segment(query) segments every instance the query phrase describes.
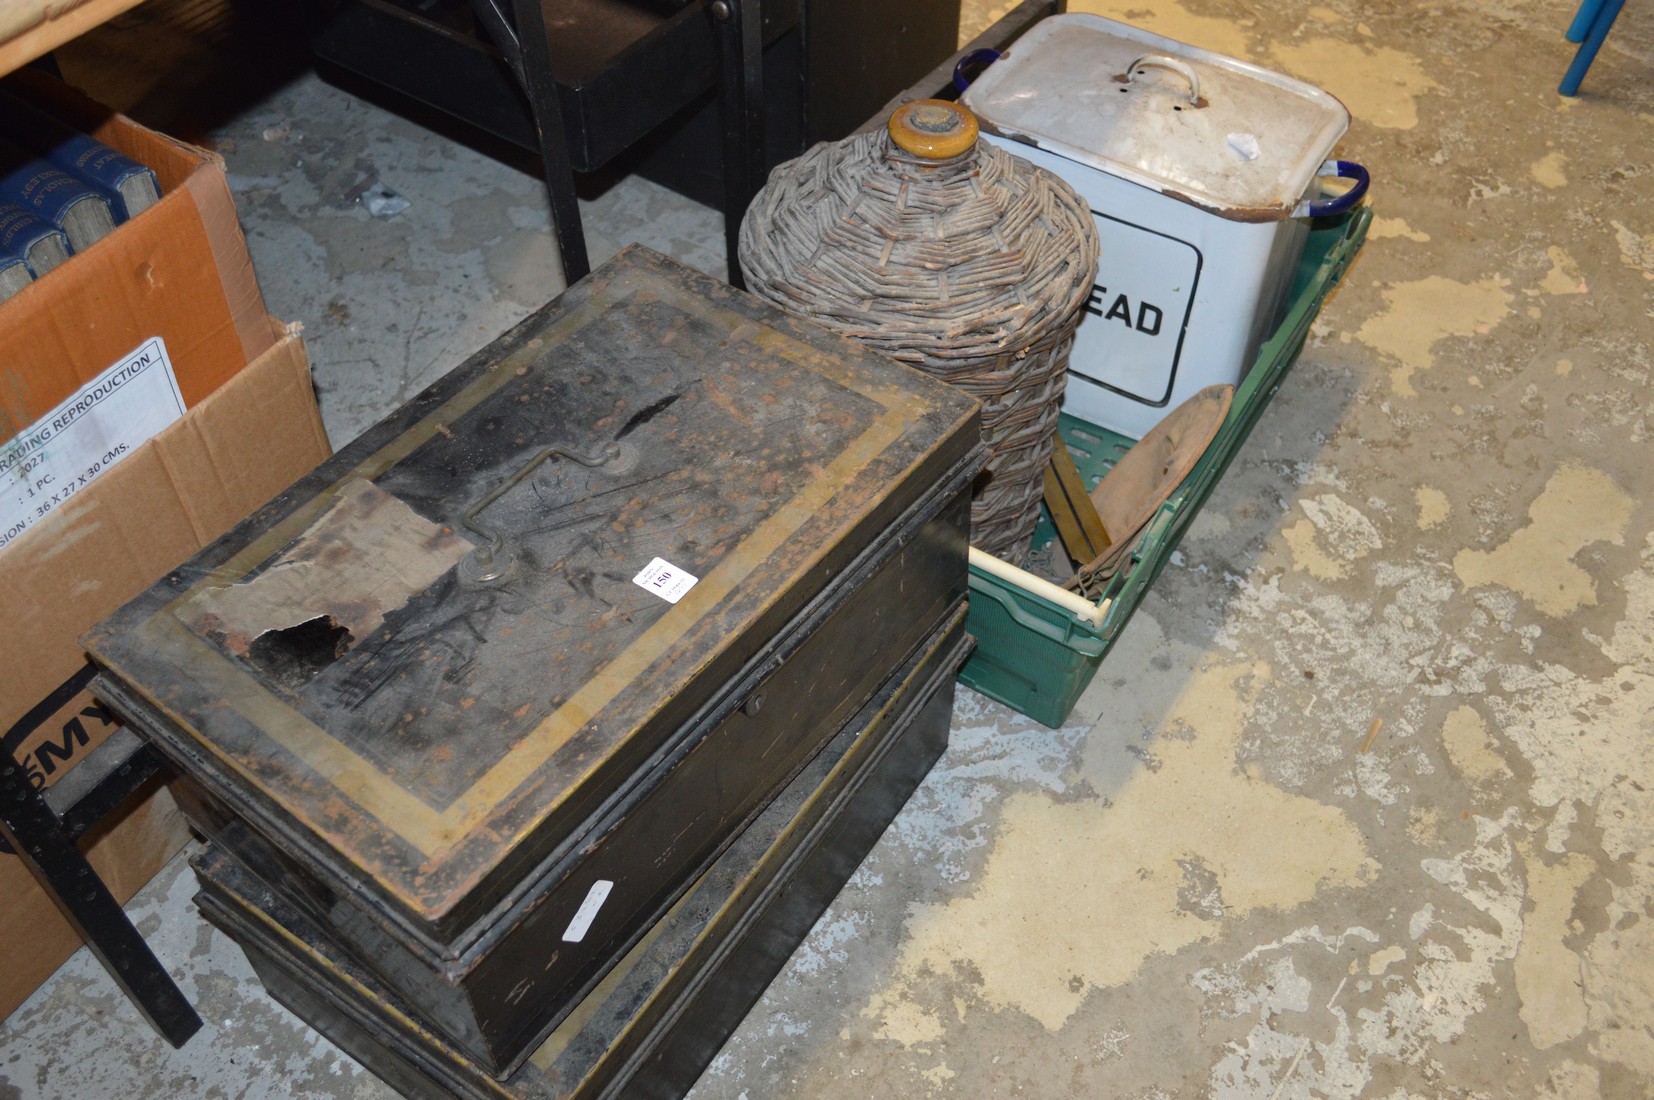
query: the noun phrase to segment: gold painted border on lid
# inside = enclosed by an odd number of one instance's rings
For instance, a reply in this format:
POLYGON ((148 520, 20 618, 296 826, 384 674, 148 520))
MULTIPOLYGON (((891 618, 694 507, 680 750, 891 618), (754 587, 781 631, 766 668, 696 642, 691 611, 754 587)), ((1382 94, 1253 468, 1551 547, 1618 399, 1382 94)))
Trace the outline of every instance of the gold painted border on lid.
MULTIPOLYGON (((470 838, 505 801, 583 727, 863 470, 934 406, 913 392, 880 381, 779 331, 645 274, 646 285, 624 286, 628 279, 574 308, 394 440, 337 477, 331 485, 182 592, 137 630, 153 657, 166 662, 301 762, 330 788, 368 814, 379 827, 414 846, 427 860, 408 875, 372 876, 384 890, 414 911, 432 912, 430 904, 409 889, 417 879, 442 865, 444 855, 470 838), (622 301, 652 299, 668 302, 874 402, 881 410, 870 426, 763 522, 673 607, 448 806, 438 810, 275 695, 241 665, 189 631, 177 614, 203 588, 234 584, 300 536, 334 503, 339 487, 357 478, 375 479, 534 364, 546 342, 566 340, 622 301)), ((240 758, 201 738, 187 718, 152 699, 174 728, 186 734, 247 785, 278 805, 294 783, 273 784, 258 773, 257 762, 240 758)), ((496 836, 494 850, 504 857, 547 816, 555 801, 510 835, 496 836)), ((325 832, 309 811, 294 818, 327 846, 342 851, 349 847, 335 831, 325 832)), ((114 654, 104 662, 127 683, 135 683, 114 654)), ((808 574, 816 558, 799 566, 797 575, 808 574)), ((369 873, 379 860, 356 860, 369 873)))

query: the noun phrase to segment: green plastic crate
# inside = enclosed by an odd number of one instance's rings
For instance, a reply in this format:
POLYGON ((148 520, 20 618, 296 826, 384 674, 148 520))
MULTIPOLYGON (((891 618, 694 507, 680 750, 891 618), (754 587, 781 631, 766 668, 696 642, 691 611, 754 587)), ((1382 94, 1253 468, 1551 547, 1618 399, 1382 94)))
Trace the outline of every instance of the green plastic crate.
MULTIPOLYGON (((1093 624, 1019 584, 971 565, 968 628, 979 644, 958 677, 965 685, 1053 728, 1062 724, 1285 377, 1300 352, 1324 300, 1362 246, 1373 214, 1366 206, 1313 227, 1294 276, 1289 307, 1275 333, 1261 346, 1255 364, 1237 389, 1228 415, 1208 451, 1151 521, 1128 566, 1112 579, 1098 604, 1107 603, 1107 612, 1093 624)), ((1133 440, 1064 414, 1058 427, 1088 485, 1094 485, 1133 440)), ((1036 548, 1054 536, 1049 523, 1043 520, 1035 536, 1036 548)))

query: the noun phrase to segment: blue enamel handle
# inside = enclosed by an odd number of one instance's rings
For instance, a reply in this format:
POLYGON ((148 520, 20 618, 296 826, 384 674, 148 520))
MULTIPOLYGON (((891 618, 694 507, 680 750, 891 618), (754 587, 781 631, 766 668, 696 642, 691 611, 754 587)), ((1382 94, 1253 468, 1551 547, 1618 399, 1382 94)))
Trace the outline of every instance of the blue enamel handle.
POLYGON ((1356 184, 1343 194, 1332 198, 1312 201, 1307 204, 1307 215, 1312 218, 1341 215, 1356 207, 1365 195, 1370 185, 1370 175, 1367 169, 1359 163, 1342 160, 1327 160, 1317 175, 1332 176, 1356 180, 1356 184))
POLYGON ((957 63, 953 72, 953 84, 957 93, 963 94, 978 74, 972 70, 978 70, 998 60, 1001 56, 1000 51, 989 48, 979 48, 964 55, 957 63))

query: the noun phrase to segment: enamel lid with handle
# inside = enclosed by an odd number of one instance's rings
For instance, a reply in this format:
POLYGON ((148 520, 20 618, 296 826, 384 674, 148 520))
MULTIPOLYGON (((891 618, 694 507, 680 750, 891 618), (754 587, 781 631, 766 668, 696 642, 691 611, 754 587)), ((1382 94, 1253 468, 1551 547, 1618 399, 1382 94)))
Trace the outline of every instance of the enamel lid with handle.
POLYGON ((1326 159, 1349 125, 1349 112, 1335 97, 1313 85, 1234 59, 1093 15, 1067 14, 1044 19, 978 76, 962 97, 988 133, 1019 140, 1229 218, 1246 221, 1269 221, 1307 212, 1300 205, 1316 176, 1327 172, 1326 159))

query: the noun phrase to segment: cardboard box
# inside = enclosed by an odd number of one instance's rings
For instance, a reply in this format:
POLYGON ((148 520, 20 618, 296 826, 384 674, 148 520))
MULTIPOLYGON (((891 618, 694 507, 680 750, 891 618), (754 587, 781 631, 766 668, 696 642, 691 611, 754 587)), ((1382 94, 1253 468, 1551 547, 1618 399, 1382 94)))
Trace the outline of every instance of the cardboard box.
POLYGON ((42 74, 25 70, 5 78, 6 87, 156 171, 163 196, 158 203, 0 305, 0 442, 19 433, 89 380, 153 337, 164 340, 185 406, 193 406, 270 347, 274 340, 220 158, 140 126, 42 74))
MULTIPOLYGON (((131 453, 0 552, 0 666, 8 671, 0 692, 0 730, 37 785, 49 786, 114 728, 104 710, 83 690, 89 665, 77 641, 81 634, 314 467, 329 453, 298 331, 266 317, 262 338, 269 349, 146 444, 131 453)), ((8 1015, 78 947, 77 936, 15 856, 0 856, 0 1016, 8 1015)), ((177 851, 189 835, 165 788, 156 788, 90 841, 93 864, 123 902, 177 851)))

